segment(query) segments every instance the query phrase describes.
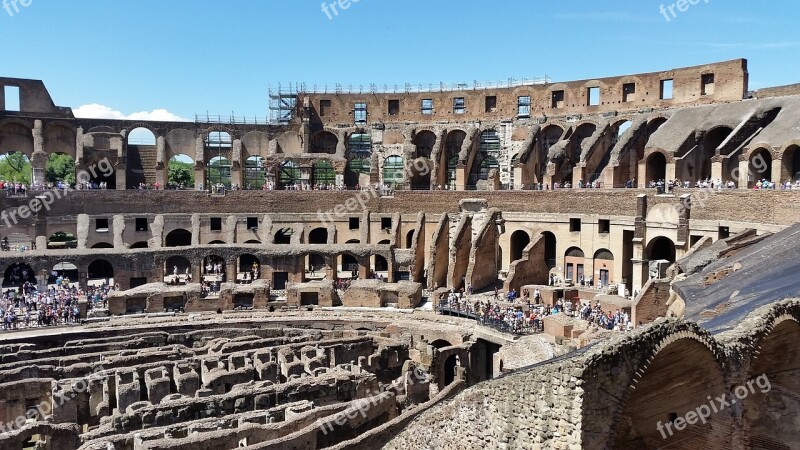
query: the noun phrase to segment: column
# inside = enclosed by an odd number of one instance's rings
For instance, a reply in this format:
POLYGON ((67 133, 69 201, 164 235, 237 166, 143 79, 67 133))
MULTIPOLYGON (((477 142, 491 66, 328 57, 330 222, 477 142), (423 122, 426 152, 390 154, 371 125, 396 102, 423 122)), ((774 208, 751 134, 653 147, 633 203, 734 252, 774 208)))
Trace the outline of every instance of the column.
POLYGON ((740 158, 739 164, 739 168, 738 187, 741 189, 748 189, 751 175, 749 169, 749 160, 746 159, 742 160, 740 158))
POLYGON ((455 171, 456 179, 456 183, 455 190, 460 191, 466 191, 467 178, 466 167, 463 162, 459 161, 455 171))
POLYGON ((712 180, 723 179, 723 164, 721 159, 713 158, 711 165, 711 176, 712 180))
POLYGON ((34 151, 31 160, 33 176, 31 180, 31 185, 37 185, 44 184, 45 180, 45 171, 47 160, 47 155, 44 151, 43 147, 42 120, 35 120, 32 132, 34 151))
POLYGON ((169 180, 168 173, 169 166, 168 161, 165 161, 166 153, 164 136, 158 136, 156 140, 157 151, 156 164, 156 181, 161 187, 161 189, 165 189, 169 180))
POLYGON ((200 185, 204 189, 208 189, 206 182, 206 176, 204 154, 205 143, 202 135, 198 135, 196 138, 195 159, 194 157, 195 165, 195 188, 200 185))
POLYGON ((244 175, 242 160, 242 143, 240 139, 236 139, 232 141, 231 184, 239 186, 240 189, 244 187, 244 175))

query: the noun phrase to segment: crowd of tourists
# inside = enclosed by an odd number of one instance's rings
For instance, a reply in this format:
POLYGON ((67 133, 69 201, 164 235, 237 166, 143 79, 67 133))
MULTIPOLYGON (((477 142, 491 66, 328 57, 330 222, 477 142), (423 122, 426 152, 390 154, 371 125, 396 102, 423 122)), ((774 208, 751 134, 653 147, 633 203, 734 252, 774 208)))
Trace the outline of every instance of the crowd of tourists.
POLYGON ((107 281, 98 286, 90 286, 80 287, 63 276, 57 276, 52 284, 48 286, 46 290, 40 291, 35 284, 27 280, 16 288, 6 289, 0 297, 0 316, 3 330, 14 330, 37 327, 69 325, 75 325, 85 318, 80 316, 79 300, 84 297, 87 301, 87 309, 107 308, 108 296, 114 289, 107 281))

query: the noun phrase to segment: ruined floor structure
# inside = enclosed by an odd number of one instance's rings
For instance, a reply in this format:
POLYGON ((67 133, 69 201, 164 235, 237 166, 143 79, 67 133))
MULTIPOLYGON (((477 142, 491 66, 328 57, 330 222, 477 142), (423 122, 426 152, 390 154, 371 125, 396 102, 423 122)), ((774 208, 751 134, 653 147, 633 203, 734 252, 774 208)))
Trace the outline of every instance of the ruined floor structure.
POLYGON ((0 421, 10 433, 0 434, 0 448, 88 449, 379 448, 661 448, 797 448, 797 317, 796 261, 800 190, 751 190, 760 179, 791 183, 800 177, 800 85, 749 91, 746 59, 659 72, 570 82, 395 93, 296 92, 281 123, 147 122, 74 118, 70 108, 56 106, 42 81, 0 78, 0 87, 19 87, 20 111, 0 111, 0 154, 21 153, 31 160, 34 181, 41 181, 49 156, 63 154, 109 190, 0 194, 0 234, 14 246, 37 248, 27 252, 0 252, 0 282, 8 289, 23 272, 33 284, 53 283, 55 272, 85 285, 109 280, 118 286, 105 311, 92 311, 94 323, 66 331, 37 330, 0 335, 0 421), (582 277, 630 292, 633 323, 651 324, 610 342, 593 343, 559 358, 537 338, 514 339, 462 319, 446 319, 414 309, 450 289, 491 289, 500 277, 504 290, 548 284, 551 274, 574 283, 582 277), (655 424, 669 422, 763 373, 776 388, 713 416, 706 424, 663 438, 655 424), (190 161, 199 190, 131 190, 142 183, 166 185, 170 162, 180 154, 190 161), (683 189, 661 196, 649 183, 676 178, 731 181, 736 189, 683 189), (33 407, 83 386, 83 390, 55 410, 14 427, 7 426, 33 407), (284 190, 302 184, 346 186, 352 190, 284 190), (199 281, 219 281, 219 291, 208 296, 199 281), (220 193, 207 189, 214 184, 251 188, 220 193), (149 144, 130 137, 144 129, 153 136, 149 144), (346 291, 334 288, 342 279, 350 284, 346 291), (541 184, 562 189, 532 191, 541 184))
MULTIPOLYGON (((5 432, 0 435, 1 448, 94 449, 219 449, 248 448, 257 449, 372 448, 392 437, 415 416, 467 386, 499 375, 504 345, 513 343, 512 339, 489 332, 472 330, 470 322, 427 315, 414 320, 378 314, 289 314, 280 317, 249 314, 130 319, 74 329, 58 334, 35 330, 16 337, 4 337, 2 344, 0 418, 5 432)), ((524 351, 541 361, 552 356, 549 344, 528 338, 524 351)))

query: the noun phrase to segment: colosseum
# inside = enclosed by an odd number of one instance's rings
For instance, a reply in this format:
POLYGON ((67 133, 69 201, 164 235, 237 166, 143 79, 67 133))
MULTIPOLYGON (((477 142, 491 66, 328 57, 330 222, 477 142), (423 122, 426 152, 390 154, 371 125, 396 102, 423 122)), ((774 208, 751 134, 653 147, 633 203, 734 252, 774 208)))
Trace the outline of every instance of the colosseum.
POLYGON ((496 85, 414 86, 356 91, 299 88, 272 94, 273 121, 264 122, 204 117, 188 123, 75 118, 71 108, 56 106, 43 81, 0 77, 0 153, 4 163, 30 178, 0 180, 0 276, 2 281, 0 349, 0 449, 90 450, 373 449, 800 449, 800 232, 800 84, 750 91, 746 59, 648 73, 557 83, 544 79, 496 85), (18 110, 6 110, 7 92, 19 92, 18 110))

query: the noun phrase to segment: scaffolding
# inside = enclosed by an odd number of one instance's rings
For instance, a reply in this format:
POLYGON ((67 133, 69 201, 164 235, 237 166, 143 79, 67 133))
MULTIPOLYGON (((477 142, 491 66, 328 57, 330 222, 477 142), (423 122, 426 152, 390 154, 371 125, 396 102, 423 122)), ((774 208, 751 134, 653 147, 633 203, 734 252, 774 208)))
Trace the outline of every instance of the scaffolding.
POLYGON ((287 124, 294 118, 297 102, 298 91, 304 91, 304 84, 301 89, 301 84, 295 84, 289 83, 287 87, 279 83, 276 89, 269 85, 269 121, 273 124, 287 124))

